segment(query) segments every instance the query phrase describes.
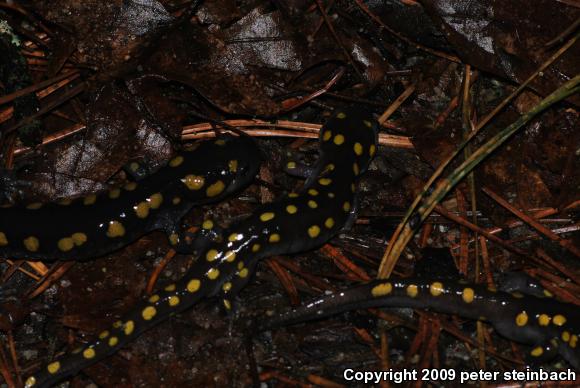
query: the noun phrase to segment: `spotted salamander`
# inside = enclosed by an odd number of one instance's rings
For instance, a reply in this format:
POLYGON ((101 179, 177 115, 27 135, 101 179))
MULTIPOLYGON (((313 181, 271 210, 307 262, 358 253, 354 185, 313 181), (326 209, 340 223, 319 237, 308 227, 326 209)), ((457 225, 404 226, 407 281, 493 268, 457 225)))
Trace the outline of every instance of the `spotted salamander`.
POLYGON ((580 333, 580 309, 575 305, 558 302, 546 291, 542 297, 526 294, 523 287, 514 292, 506 292, 478 285, 447 281, 429 281, 414 279, 403 280, 378 280, 337 293, 315 299, 305 305, 288 311, 264 321, 260 326, 264 330, 328 316, 350 310, 374 307, 402 307, 421 308, 468 318, 488 321, 504 337, 531 346, 530 359, 539 361, 546 360, 558 354, 565 359, 575 368, 580 370, 580 344, 578 340, 580 333))
POLYGON ((67 200, 56 203, 33 203, 26 205, 0 208, 0 257, 31 258, 39 260, 80 260, 98 257, 116 250, 154 230, 163 229, 167 231, 172 244, 177 244, 179 238, 178 229, 181 218, 195 205, 217 201, 250 182, 254 178, 259 165, 258 150, 251 138, 229 136, 213 141, 203 142, 176 156, 163 168, 137 182, 133 181, 98 195, 91 195, 71 201, 67 200))
POLYGON ((215 296, 221 299, 225 308, 230 310, 232 297, 246 284, 259 259, 276 254, 289 254, 307 250, 321 245, 339 232, 354 217, 354 205, 357 179, 366 169, 376 150, 377 126, 371 115, 357 110, 337 112, 322 128, 319 137, 320 155, 312 174, 299 192, 291 193, 279 200, 259 207, 250 217, 230 227, 225 233, 222 241, 210 243, 195 264, 181 280, 152 295, 111 327, 99 334, 96 341, 61 359, 53 361, 26 380, 26 387, 48 386, 113 353, 144 331, 166 319, 172 314, 185 310, 203 298, 215 296))

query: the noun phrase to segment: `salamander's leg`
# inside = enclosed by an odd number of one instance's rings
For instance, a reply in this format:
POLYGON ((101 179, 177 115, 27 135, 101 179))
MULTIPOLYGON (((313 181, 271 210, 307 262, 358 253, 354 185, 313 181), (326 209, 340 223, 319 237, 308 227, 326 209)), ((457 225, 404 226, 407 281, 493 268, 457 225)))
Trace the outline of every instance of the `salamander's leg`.
POLYGON ((127 163, 123 168, 126 174, 130 176, 130 178, 136 181, 139 181, 155 172, 159 167, 145 159, 138 162, 134 161, 127 163))
POLYGON ((523 294, 538 297, 551 297, 552 295, 550 292, 543 288, 539 282, 524 272, 508 272, 501 277, 499 288, 502 291, 510 293, 519 292, 523 294))
POLYGON ((313 175, 314 167, 309 166, 299 161, 297 155, 287 150, 284 160, 284 164, 283 169, 285 173, 292 176, 300 178, 305 179, 313 175))
POLYGON ((536 346, 531 348, 527 354, 526 359, 527 363, 533 366, 539 366, 545 364, 555 358, 559 354, 559 350, 560 344, 558 338, 553 338, 545 344, 536 346))
POLYGON ((207 248, 211 243, 221 241, 223 232, 221 227, 217 223, 210 219, 205 219, 198 230, 194 232, 187 230, 176 230, 176 228, 170 228, 167 232, 169 240, 173 248, 179 253, 184 254, 188 254, 196 256, 207 248))
POLYGON ((357 195, 355 195, 353 201, 352 206, 349 212, 347 220, 341 230, 341 233, 347 232, 351 230, 355 223, 359 206, 359 200, 357 195))
POLYGON ((20 180, 16 178, 13 170, 0 169, 0 204, 5 205, 17 203, 22 196, 23 189, 31 187, 32 183, 28 181, 24 180, 20 180))

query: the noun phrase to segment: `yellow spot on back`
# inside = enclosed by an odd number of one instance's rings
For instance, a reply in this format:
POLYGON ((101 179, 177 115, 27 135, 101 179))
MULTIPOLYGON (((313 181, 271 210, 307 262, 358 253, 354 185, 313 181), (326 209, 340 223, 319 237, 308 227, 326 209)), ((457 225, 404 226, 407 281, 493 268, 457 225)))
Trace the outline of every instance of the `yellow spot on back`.
POLYGON ((214 144, 221 146, 222 146, 226 144, 225 140, 221 139, 219 139, 215 141, 214 144))
POLYGON ((47 370, 50 374, 54 374, 57 373, 60 369, 60 362, 56 361, 51 363, 47 365, 47 370))
POLYGON ((60 251, 66 252, 71 251, 74 246, 73 238, 67 237, 59 240, 57 244, 58 247, 60 251))
POLYGON ((218 251, 215 249, 210 249, 206 254, 206 260, 210 262, 211 262, 217 259, 218 255, 218 251))
POLYGON ((223 301, 224 306, 227 310, 231 310, 232 306, 231 307, 231 302, 229 300, 225 299, 223 301))
POLYGON ((364 125, 369 128, 372 128, 372 124, 371 122, 367 120, 363 120, 364 125))
POLYGON ((172 203, 173 205, 177 205, 181 202, 181 198, 178 196, 177 196, 172 199, 172 203))
POLYGON ((286 166, 287 169, 292 169, 296 168, 296 162, 292 161, 291 161, 287 163, 286 166))
POLYGON ((188 292, 193 293, 198 291, 201 285, 201 281, 198 279, 193 279, 188 282, 187 287, 186 287, 188 292))
POLYGON ((230 250, 229 249, 224 255, 223 259, 229 262, 230 262, 234 261, 236 257, 236 253, 234 251, 230 250))
POLYGON ((344 202, 343 206, 343 210, 346 212, 349 212, 351 209, 351 204, 347 201, 348 202, 344 202))
POLYGON ((181 179, 182 183, 184 183, 188 189, 193 190, 197 190, 201 189, 204 185, 205 183, 205 179, 203 176, 193 175, 186 175, 185 177, 181 179))
POLYGON ((34 203, 32 203, 26 206, 27 209, 31 210, 35 210, 40 209, 43 205, 42 203, 38 202, 34 203))
POLYGON ((569 342, 569 346, 572 348, 576 348, 576 347, 578 340, 578 336, 574 334, 575 335, 572 335, 569 342))
POLYGON ((0 232, 0 246, 4 246, 8 245, 8 241, 6 236, 4 232, 0 232))
POLYGON ((214 280, 218 278, 220 273, 220 271, 216 268, 211 268, 207 273, 206 275, 209 279, 214 280))
POLYGON ((259 251, 261 247, 260 244, 253 244, 251 250, 255 253, 259 251))
POLYGON ((557 326, 563 326, 566 322, 567 321, 565 317, 562 315, 558 314, 553 317, 553 324, 557 326))
POLYGON ((158 209, 161 205, 163 201, 163 197, 161 193, 155 193, 148 199, 151 209, 158 209))
POLYGON ((288 205, 286 208, 287 213, 291 214, 295 214, 297 211, 297 207, 294 205, 288 205))
POLYGON ((337 145, 342 145, 344 143, 345 139, 343 135, 339 134, 335 136, 333 142, 337 145))
POLYGON ((318 183, 324 186, 326 186, 333 182, 332 181, 330 178, 320 178, 318 181, 318 183))
POLYGON ((179 155, 178 155, 169 162, 169 166, 172 167, 177 167, 182 164, 184 160, 183 156, 179 155))
POLYGON ((418 294, 418 286, 413 284, 412 284, 408 286, 406 290, 407 295, 412 298, 416 297, 418 294))
POLYGON ((343 119, 346 118, 346 114, 342 112, 340 112, 335 116, 339 119, 343 119))
POLYGON ((213 184, 208 187, 206 191, 206 195, 209 197, 214 197, 220 194, 224 190, 225 186, 224 182, 220 180, 218 180, 213 184))
POLYGON ((316 202, 313 200, 309 200, 307 203, 310 208, 317 208, 318 206, 317 202, 316 202))
POLYGON ((83 354, 83 357, 87 359, 91 359, 95 357, 96 354, 94 349, 92 348, 88 348, 84 350, 82 354, 83 354))
POLYGON ((85 233, 77 232, 78 233, 73 233, 71 237, 73 241, 76 246, 80 246, 87 242, 88 238, 86 234, 85 233))
POLYGON ((125 335, 129 335, 133 333, 134 329, 135 326, 134 321, 130 320, 126 322, 124 326, 124 331, 125 335))
POLYGON ((233 233, 228 237, 228 241, 232 242, 239 241, 243 239, 243 234, 237 233, 233 233))
POLYGON ((237 172, 238 166, 238 161, 236 160, 230 160, 228 163, 228 167, 230 172, 234 173, 237 172))
POLYGON ((371 293, 373 297, 379 297, 387 295, 391 293, 392 291, 392 284, 388 282, 386 283, 382 283, 372 288, 371 293))
POLYGON ((323 141, 328 141, 332 136, 332 132, 330 130, 326 130, 323 134, 323 141))
POLYGON ((173 307, 178 305, 180 302, 180 300, 178 296, 171 296, 168 300, 168 304, 173 307))
POLYGON ((67 206, 71 204, 72 202, 72 200, 70 199, 64 199, 60 201, 59 200, 58 204, 63 206, 67 206))
POLYGON ((140 167, 138 163, 136 162, 131 162, 129 165, 129 169, 134 172, 137 171, 140 167))
POLYGON ((109 331, 105 330, 106 331, 103 331, 99 334, 98 338, 102 340, 103 339, 107 338, 109 335, 109 331))
POLYGON ((243 261, 239 261, 237 267, 238 270, 242 270, 244 267, 244 263, 243 261))
POLYGON ((122 325, 123 324, 122 321, 118 320, 119 321, 115 321, 112 326, 114 327, 112 328, 120 328, 122 325))
POLYGON ((246 278, 248 276, 249 272, 247 268, 244 268, 242 269, 238 272, 238 276, 241 278, 246 278))
POLYGON ((376 146, 373 144, 371 144, 369 148, 369 153, 371 157, 373 157, 376 151, 376 146))
POLYGON ((472 303, 474 299, 474 291, 472 288, 466 287, 468 288, 464 288, 462 292, 462 298, 465 303, 472 303))
POLYGON ((174 246, 178 244, 180 239, 178 234, 176 233, 171 233, 168 237, 169 241, 172 246, 174 246))
POLYGON ((172 292, 176 290, 176 284, 170 284, 168 285, 163 289, 168 292, 172 292))
POLYGON ((276 243, 280 241, 280 235, 276 233, 269 235, 269 242, 272 243, 276 243))
POLYGON ((517 326, 524 326, 527 324, 528 320, 528 316, 526 312, 525 311, 520 313, 516 316, 516 317, 515 321, 517 326))
POLYGON ((232 283, 231 282, 227 282, 223 284, 222 289, 224 292, 228 292, 230 291, 232 287, 232 283))
POLYGON ((440 282, 433 282, 430 286, 429 290, 430 290, 431 295, 435 296, 439 296, 440 295, 444 292, 444 288, 442 283, 440 282))
POLYGON ((36 237, 32 236, 30 236, 23 240, 23 241, 25 248, 29 251, 34 252, 38 251, 39 247, 39 241, 36 237))
POLYGON ((320 230, 319 226, 315 225, 313 225, 308 228, 308 234, 311 238, 315 238, 320 234, 320 230))
POLYGON ((127 191, 134 191, 137 187, 137 183, 135 182, 127 182, 129 183, 125 184, 124 189, 127 191))
POLYGON ((551 320, 550 316, 549 316, 546 314, 540 314, 538 317, 538 324, 541 326, 548 326, 551 320))
POLYGON ((109 198, 114 199, 120 198, 119 197, 121 193, 121 190, 119 188, 115 188, 115 189, 110 190, 108 194, 109 198))
POLYGON ((296 193, 292 193, 294 192, 288 194, 289 199, 290 198, 294 198, 298 197, 298 194, 296 193))
POLYGON ((546 297, 553 297, 553 294, 549 291, 544 289, 543 292, 546 297))
POLYGON ((112 347, 116 345, 117 345, 118 341, 118 338, 114 336, 110 338, 108 342, 108 345, 112 347))
POLYGON ((142 201, 137 205, 133 208, 138 218, 146 218, 149 214, 150 206, 148 202, 142 201))
POLYGON ((358 176, 360 172, 360 170, 358 165, 355 161, 355 163, 353 163, 353 172, 355 176, 358 176))
POLYGON ((96 201, 97 197, 94 193, 83 198, 83 204, 86 205, 93 205, 96 201))
POLYGON ((354 151, 357 156, 361 156, 363 152, 363 148, 361 144, 362 143, 356 142, 353 147, 354 151))
POLYGON ((35 383, 37 382, 35 377, 34 376, 30 376, 25 382, 25 388, 30 388, 37 384, 35 383))
POLYGON ((272 212, 265 212, 267 213, 262 213, 260 216, 260 220, 264 222, 266 222, 272 220, 275 216, 276 215, 272 212))
POLYGON ((151 303, 156 303, 160 300, 160 296, 156 294, 153 295, 147 300, 151 303))
POLYGON ((329 164, 325 166, 325 170, 323 171, 327 172, 334 171, 335 169, 335 165, 333 163, 329 163, 329 164))
POLYGON ((144 320, 151 320, 157 313, 157 311, 155 307, 153 306, 147 306, 142 312, 142 316, 144 320))
POLYGON ((316 196, 320 193, 315 189, 312 188, 308 190, 308 194, 312 196, 316 196))
POLYGON ((563 331, 561 337, 564 342, 568 342, 569 341, 571 336, 570 334, 571 333, 567 331, 563 331))
POLYGON ((120 222, 116 221, 110 221, 106 235, 111 238, 121 237, 125 235, 125 229, 123 225, 120 222))
POLYGON ((327 196, 332 199, 333 198, 335 198, 335 194, 333 192, 329 192, 328 191, 327 196))
POLYGON ((355 193, 356 189, 356 186, 353 182, 351 185, 351 192, 355 193))
POLYGON ((529 353, 534 357, 538 357, 542 355, 544 351, 544 349, 540 346, 539 346, 535 348, 529 353))
POLYGON ((330 217, 326 219, 324 224, 326 228, 330 229, 334 226, 335 222, 333 218, 331 217, 330 217))
POLYGON ((209 220, 205 220, 202 224, 202 228, 208 230, 212 229, 214 226, 214 225, 213 221, 208 219, 209 220))

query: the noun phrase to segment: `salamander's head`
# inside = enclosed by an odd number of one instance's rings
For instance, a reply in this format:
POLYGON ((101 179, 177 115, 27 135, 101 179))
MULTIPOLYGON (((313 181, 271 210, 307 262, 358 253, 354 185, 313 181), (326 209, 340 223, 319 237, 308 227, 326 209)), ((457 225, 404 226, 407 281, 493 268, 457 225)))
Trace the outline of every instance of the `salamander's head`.
POLYGON ((333 115, 322 128, 320 132, 320 136, 321 148, 323 152, 332 154, 349 161, 354 158, 360 174, 365 171, 376 152, 378 135, 378 123, 370 112, 366 110, 358 108, 348 108, 346 109, 337 109, 333 115))

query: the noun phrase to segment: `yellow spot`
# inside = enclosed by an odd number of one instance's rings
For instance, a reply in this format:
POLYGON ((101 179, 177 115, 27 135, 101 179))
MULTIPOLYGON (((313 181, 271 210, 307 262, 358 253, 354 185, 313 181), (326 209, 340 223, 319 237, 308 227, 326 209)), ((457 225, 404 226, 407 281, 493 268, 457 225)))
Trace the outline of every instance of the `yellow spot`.
POLYGON ((297 211, 297 207, 294 205, 289 205, 286 207, 286 211, 290 214, 295 214, 297 211))
POLYGON ((208 187, 206 191, 206 195, 209 197, 214 197, 218 195, 224 190, 225 186, 225 185, 222 180, 218 180, 218 181, 208 187))
POLYGON ((382 283, 372 288, 371 293, 373 297, 379 297, 387 295, 391 293, 392 291, 392 284, 388 282, 386 283, 382 283))
POLYGON ((323 133, 323 141, 328 141, 332 136, 332 132, 329 130, 328 130, 323 133))
POLYGON ((326 186, 333 182, 332 181, 330 178, 320 178, 318 181, 318 183, 324 186, 326 186))
POLYGON ((367 120, 363 120, 364 125, 369 128, 372 128, 372 124, 371 122, 367 120))
POLYGON ((60 201, 59 200, 58 204, 63 206, 67 206, 71 204, 72 202, 72 200, 70 199, 64 199, 60 201))
POLYGON ((129 183, 125 184, 124 189, 127 191, 134 191, 137 187, 137 183, 135 182, 127 182, 129 183))
POLYGON ((346 114, 342 112, 339 113, 335 116, 339 119, 342 119, 346 118, 346 114))
POLYGON ((343 135, 339 134, 335 136, 333 141, 336 145, 340 145, 343 144, 345 139, 343 135))
POLYGON ((286 166, 287 169, 292 169, 296 168, 296 162, 292 161, 291 161, 287 163, 286 166))
POLYGON ((40 209, 43 205, 42 203, 38 202, 34 203, 32 203, 26 206, 27 209, 31 210, 35 210, 40 209))
POLYGON ((215 249, 210 249, 206 254, 206 260, 210 262, 211 262, 217 259, 218 255, 218 251, 215 249))
POLYGON ((121 190, 118 188, 116 188, 109 191, 108 195, 110 199, 115 199, 119 198, 120 194, 121 194, 121 190))
POLYGON ((193 279, 188 282, 187 287, 186 287, 188 292, 193 293, 198 291, 201 285, 201 281, 198 279, 193 279))
POLYGON ((576 347, 578 340, 578 336, 576 335, 572 335, 569 342, 569 346, 572 348, 576 348, 576 347))
POLYGON ((101 332, 98 337, 98 338, 102 340, 103 339, 107 338, 109 335, 109 331, 105 330, 106 331, 101 332))
POLYGON ((83 357, 87 359, 91 359, 95 357, 96 354, 94 349, 92 348, 88 348, 84 350, 82 354, 83 354, 83 357))
POLYGON ((335 223, 333 218, 331 217, 330 217, 326 219, 324 224, 326 228, 331 229, 334 225, 335 223))
POLYGON ((153 306, 147 306, 142 312, 142 316, 144 320, 151 320, 157 313, 157 311, 155 307, 153 306))
POLYGON ((354 145, 354 151, 357 156, 361 156, 363 152, 363 148, 361 144, 362 143, 356 142, 354 145))
POLYGON ((1 232, 0 233, 0 246, 4 246, 8 245, 8 241, 6 236, 5 233, 1 232))
POLYGON ((320 230, 319 226, 315 225, 313 225, 308 228, 308 234, 311 238, 315 238, 320 234, 320 230))
POLYGON ((177 196, 172 199, 172 203, 173 205, 177 205, 181 202, 181 198, 177 196))
POLYGON ((335 165, 333 163, 329 163, 325 168, 325 172, 334 171, 335 169, 335 165))
POLYGON ((567 321, 565 317, 562 315, 558 314, 553 317, 553 324, 557 326, 563 326, 566 322, 567 321))
POLYGON ((412 284, 408 286, 406 290, 407 295, 412 298, 416 297, 418 294, 418 286, 413 284, 412 284))
POLYGON ((123 225, 120 222, 116 221, 110 221, 106 235, 111 238, 121 237, 125 235, 125 229, 123 225))
POLYGON ((232 287, 232 283, 231 282, 227 282, 223 284, 222 289, 224 292, 228 292, 230 291, 232 287))
POLYGON ((238 161, 236 160, 230 160, 228 163, 228 167, 230 172, 234 173, 237 172, 238 166, 238 161))
POLYGON ((472 303, 474 299, 474 291, 473 289, 468 287, 469 288, 464 288, 462 294, 462 298, 465 303, 472 303))
POLYGON ((180 302, 180 300, 178 296, 171 296, 168 300, 168 304, 173 307, 178 305, 180 302))
POLYGON ((134 210, 138 218, 146 218, 149 214, 150 207, 148 202, 142 201, 136 206, 134 206, 134 210))
POLYGON ((110 338, 108 342, 108 345, 112 347, 116 345, 117 345, 118 341, 118 338, 114 336, 110 338))
POLYGON ((369 153, 371 157, 373 157, 376 151, 376 146, 373 144, 371 144, 369 148, 369 153))
POLYGON ((227 310, 231 310, 232 306, 231 307, 231 302, 229 300, 225 299, 223 301, 224 306, 227 310))
POLYGON ((58 241, 57 245, 59 249, 60 250, 64 252, 70 251, 74 246, 74 243, 72 238, 68 237, 64 238, 63 238, 58 241))
POLYGON ((308 194, 312 196, 316 196, 320 193, 315 189, 312 188, 308 190, 308 194))
POLYGON ((222 146, 226 144, 225 140, 221 139, 219 139, 215 141, 214 144, 221 146, 222 146))
POLYGON ((119 321, 115 321, 112 326, 114 327, 112 328, 120 328, 122 325, 123 324, 122 321, 118 320, 119 321))
POLYGON ((163 201, 163 197, 161 193, 155 193, 148 199, 151 209, 158 209, 161 205, 163 201))
POLYGON ((25 388, 33 387, 36 383, 37 382, 35 377, 32 376, 28 378, 25 383, 25 388))
POLYGON ((39 241, 36 237, 32 236, 30 236, 23 240, 24 245, 27 250, 32 252, 36 252, 39 248, 39 241))
POLYGON ((313 209, 318 207, 317 201, 316 203, 314 200, 309 200, 307 203, 310 208, 314 208, 313 209))
POLYGON ((356 189, 356 186, 353 182, 351 185, 351 192, 355 193, 356 189))
POLYGON ((541 326, 548 326, 551 320, 549 315, 545 314, 540 314, 538 318, 538 324, 541 326))
POLYGON ((78 233, 73 233, 71 237, 73 241, 76 246, 80 246, 84 244, 88 239, 87 235, 85 233, 77 232, 78 233))
POLYGON ((332 192, 328 192, 327 196, 330 198, 335 198, 335 194, 332 192))
POLYGON ((276 233, 269 235, 269 242, 272 243, 276 243, 280 241, 280 235, 276 233))
POLYGON ((242 239, 243 239, 243 235, 239 233, 233 233, 228 237, 228 241, 233 242, 238 241, 242 239))
POLYGON ((214 280, 218 278, 220 273, 220 271, 216 268, 211 268, 207 273, 206 275, 209 279, 214 280))
POLYGON ((151 303, 155 303, 159 301, 160 300, 160 296, 156 294, 153 295, 147 300, 151 303))
POLYGON ((176 233, 171 233, 168 238, 171 245, 175 246, 176 245, 179 243, 179 235, 176 233))
POLYGON ((433 282, 430 286, 430 292, 432 296, 437 296, 441 295, 444 291, 444 288, 442 283, 440 282, 433 282))
POLYGON ((129 168, 130 170, 135 172, 136 171, 140 168, 139 164, 137 162, 133 162, 129 164, 129 168))
POLYGON ((172 292, 176 290, 176 286, 175 284, 171 284, 167 286, 163 289, 168 292, 172 292))
POLYGON ((288 196, 290 198, 294 198, 298 197, 298 194, 296 193, 289 193, 288 196))
POLYGON ((259 251, 261 247, 260 244, 253 244, 251 250, 255 253, 259 251))
POLYGON ((264 222, 266 222, 272 220, 275 216, 276 215, 272 212, 265 212, 267 213, 262 213, 260 216, 260 220, 264 222))
POLYGON ((83 204, 86 205, 93 205, 96 201, 97 197, 94 193, 83 198, 83 204))
POLYGON ((230 250, 224 254, 224 257, 222 258, 228 262, 232 262, 234 261, 236 257, 236 253, 234 251, 230 250))
POLYGON ((566 331, 562 332, 562 333, 561 337, 564 342, 568 342, 569 341, 571 337, 570 332, 566 331))
POLYGON ((540 346, 539 346, 535 348, 529 353, 534 357, 538 357, 542 355, 544 351, 544 349, 540 346))
POLYGON ((351 209, 351 205, 348 201, 343 204, 343 209, 345 212, 349 212, 351 209))
POLYGON ((47 370, 50 374, 54 374, 57 373, 60 368, 60 362, 56 361, 51 363, 47 365, 47 370))
POLYGON ((125 335, 129 335, 133 333, 135 326, 134 321, 130 320, 126 322, 124 326, 124 331, 125 335))
POLYGON ((246 278, 248 276, 249 272, 247 268, 244 268, 242 269, 238 272, 238 276, 241 278, 246 278))
POLYGON ((526 312, 525 311, 520 313, 516 316, 516 317, 515 321, 517 326, 519 326, 521 327, 526 325, 528 321, 528 316, 526 312))
POLYGON ((172 167, 177 167, 182 164, 184 160, 183 156, 179 155, 178 155, 169 162, 169 166, 172 167))
POLYGON ((358 176, 360 172, 360 170, 358 164, 355 162, 353 165, 353 172, 355 176, 358 176))
POLYGON ((181 179, 182 183, 184 183, 188 189, 193 190, 197 190, 201 189, 204 185, 205 184, 205 180, 203 176, 192 175, 188 175, 181 179))
POLYGON ((212 229, 214 226, 214 224, 212 220, 205 220, 202 224, 202 228, 208 230, 212 229))
POLYGON ((242 261, 238 262, 237 268, 238 270, 242 270, 244 267, 244 263, 245 262, 242 261))
POLYGON ((553 295, 550 291, 546 290, 543 290, 544 295, 547 297, 553 297, 553 295))
POLYGON ((510 294, 515 298, 522 298, 525 296, 522 293, 518 292, 514 292, 510 294))

